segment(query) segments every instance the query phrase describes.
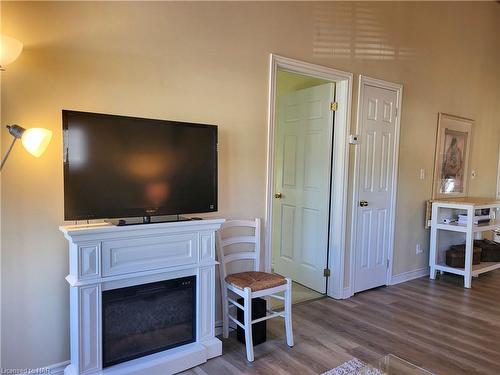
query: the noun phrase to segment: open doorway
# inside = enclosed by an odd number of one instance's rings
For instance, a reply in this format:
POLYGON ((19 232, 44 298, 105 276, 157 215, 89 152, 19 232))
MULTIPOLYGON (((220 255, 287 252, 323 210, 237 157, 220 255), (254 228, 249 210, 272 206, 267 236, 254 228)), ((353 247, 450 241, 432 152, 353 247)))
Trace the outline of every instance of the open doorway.
POLYGON ((278 56, 271 54, 268 155, 268 172, 266 226, 266 269, 291 278, 294 282, 294 303, 317 298, 326 295, 336 298, 343 298, 343 279, 345 244, 345 228, 348 161, 347 152, 352 78, 351 74, 320 66, 278 56))
POLYGON ((273 272, 289 277, 293 280, 293 303, 322 297, 326 294, 326 280, 324 272, 327 267, 330 191, 334 129, 333 103, 335 102, 335 83, 327 80, 278 69, 276 83, 275 131, 274 146, 274 197, 272 207, 272 262, 273 272))

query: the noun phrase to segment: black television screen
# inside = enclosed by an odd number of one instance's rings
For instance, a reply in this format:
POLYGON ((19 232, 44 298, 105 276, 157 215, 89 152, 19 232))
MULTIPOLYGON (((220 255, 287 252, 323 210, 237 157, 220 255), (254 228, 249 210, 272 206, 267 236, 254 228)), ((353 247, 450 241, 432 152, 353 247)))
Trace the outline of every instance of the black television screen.
POLYGON ((63 110, 64 160, 64 212, 65 220, 77 220, 111 218, 139 217, 209 212, 217 211, 217 126, 73 111, 63 110))

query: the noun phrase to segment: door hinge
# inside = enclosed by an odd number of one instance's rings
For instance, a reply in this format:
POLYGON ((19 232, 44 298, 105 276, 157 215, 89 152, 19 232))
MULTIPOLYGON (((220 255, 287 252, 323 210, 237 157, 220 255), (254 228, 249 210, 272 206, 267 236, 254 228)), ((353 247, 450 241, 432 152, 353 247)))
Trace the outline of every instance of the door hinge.
POLYGON ((337 111, 338 107, 338 103, 336 102, 331 102, 330 106, 330 110, 333 111, 337 111))
POLYGON ((387 259, 386 263, 386 267, 389 268, 389 259, 387 259))
POLYGON ((329 268, 325 268, 323 272, 324 277, 329 277, 331 276, 331 272, 329 268))

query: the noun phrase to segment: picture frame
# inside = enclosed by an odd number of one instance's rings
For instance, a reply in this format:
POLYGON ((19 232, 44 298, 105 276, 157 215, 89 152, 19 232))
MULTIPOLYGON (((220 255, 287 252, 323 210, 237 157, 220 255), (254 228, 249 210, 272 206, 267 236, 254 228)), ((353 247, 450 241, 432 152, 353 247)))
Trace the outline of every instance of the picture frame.
POLYGON ((472 132, 474 120, 439 112, 438 117, 433 185, 432 199, 466 197, 468 192, 469 172, 469 163, 472 141, 472 132))

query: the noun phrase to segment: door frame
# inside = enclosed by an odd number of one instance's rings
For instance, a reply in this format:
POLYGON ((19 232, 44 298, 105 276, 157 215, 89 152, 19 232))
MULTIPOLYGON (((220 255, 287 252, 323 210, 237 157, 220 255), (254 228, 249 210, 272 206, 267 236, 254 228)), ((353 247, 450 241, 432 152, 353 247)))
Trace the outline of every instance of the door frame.
POLYGON ((343 285, 344 276, 345 249, 347 221, 347 206, 349 154, 348 141, 351 118, 352 86, 353 78, 352 73, 342 71, 273 54, 270 54, 269 65, 268 125, 267 150, 267 176, 266 199, 265 252, 265 270, 270 273, 272 264, 272 208, 274 189, 274 145, 275 131, 276 81, 278 68, 289 72, 325 79, 335 83, 335 99, 338 104, 334 119, 333 160, 331 179, 336 183, 331 185, 331 197, 328 257, 328 268, 332 270, 332 276, 327 279, 327 295, 334 298, 345 298, 343 285))
MULTIPOLYGON (((391 213, 389 225, 389 235, 388 264, 386 276, 386 285, 390 285, 393 273, 394 244, 395 232, 395 222, 397 198, 399 150, 401 109, 402 103, 403 85, 369 77, 363 75, 359 75, 358 90, 357 115, 356 126, 356 134, 361 134, 361 120, 363 115, 364 87, 369 86, 395 91, 397 95, 397 107, 395 127, 394 159, 393 166, 393 171, 392 193, 390 199, 390 207, 391 213)), ((356 145, 354 156, 354 169, 352 199, 352 208, 350 248, 349 281, 349 286, 346 292, 348 297, 354 295, 355 271, 356 273, 355 261, 358 209, 357 211, 359 196, 358 192, 359 184, 360 156, 361 150, 360 145, 356 145)))

